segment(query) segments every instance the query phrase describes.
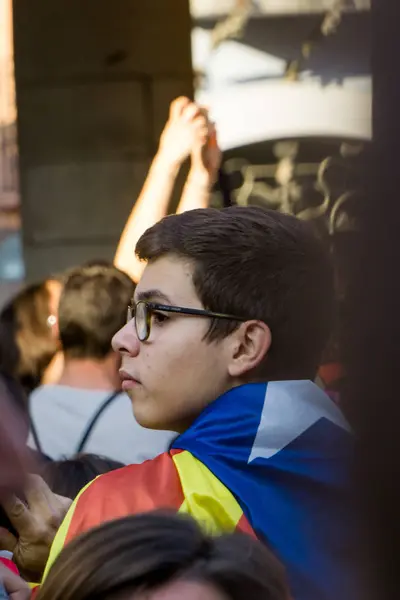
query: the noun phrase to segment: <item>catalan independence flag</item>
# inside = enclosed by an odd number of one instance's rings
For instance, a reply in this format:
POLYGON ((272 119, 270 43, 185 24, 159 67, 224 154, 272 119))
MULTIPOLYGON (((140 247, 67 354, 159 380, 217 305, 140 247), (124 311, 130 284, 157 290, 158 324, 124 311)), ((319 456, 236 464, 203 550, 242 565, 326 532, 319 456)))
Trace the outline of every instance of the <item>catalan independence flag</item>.
POLYGON ((140 465, 132 465, 97 478, 83 490, 73 504, 54 542, 45 575, 64 545, 74 537, 95 526, 112 519, 156 509, 167 508, 191 514, 210 532, 241 530, 257 536, 271 547, 286 566, 295 600, 352 600, 356 597, 354 577, 354 522, 349 476, 353 447, 353 437, 340 410, 319 388, 309 381, 288 381, 244 385, 229 391, 207 407, 191 427, 173 443, 170 451, 140 465))

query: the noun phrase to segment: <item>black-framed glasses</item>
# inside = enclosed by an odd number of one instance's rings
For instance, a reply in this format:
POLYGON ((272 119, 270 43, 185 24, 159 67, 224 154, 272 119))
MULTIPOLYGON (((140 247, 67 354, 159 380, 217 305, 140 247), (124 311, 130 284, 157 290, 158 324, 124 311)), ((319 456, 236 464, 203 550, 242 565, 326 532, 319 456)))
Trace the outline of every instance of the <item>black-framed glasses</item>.
POLYGON ((202 309, 187 308, 167 305, 144 301, 139 301, 128 306, 127 321, 128 322, 135 318, 135 326, 138 339, 142 342, 148 340, 151 331, 152 315, 159 311, 164 312, 217 319, 223 319, 243 322, 248 320, 244 318, 222 313, 214 312, 202 309))

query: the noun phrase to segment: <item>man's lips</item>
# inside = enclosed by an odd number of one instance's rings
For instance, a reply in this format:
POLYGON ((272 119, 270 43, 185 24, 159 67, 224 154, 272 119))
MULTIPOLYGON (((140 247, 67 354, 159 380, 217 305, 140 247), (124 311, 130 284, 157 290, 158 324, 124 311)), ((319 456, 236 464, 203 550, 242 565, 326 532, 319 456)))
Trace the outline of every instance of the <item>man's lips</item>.
POLYGON ((140 385, 140 381, 126 371, 122 369, 119 370, 119 375, 121 379, 122 385, 122 389, 125 390, 130 389, 138 385, 140 385))

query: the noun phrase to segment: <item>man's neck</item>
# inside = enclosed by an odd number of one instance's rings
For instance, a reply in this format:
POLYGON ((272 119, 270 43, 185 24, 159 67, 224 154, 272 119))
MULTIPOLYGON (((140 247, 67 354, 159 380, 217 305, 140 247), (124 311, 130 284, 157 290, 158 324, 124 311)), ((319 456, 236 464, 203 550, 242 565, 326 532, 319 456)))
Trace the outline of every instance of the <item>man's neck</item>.
POLYGON ((118 358, 114 353, 110 353, 104 360, 84 359, 77 359, 65 358, 63 371, 57 383, 63 385, 70 387, 83 389, 113 391, 120 388, 121 383, 118 374, 118 358))
POLYGON ((42 385, 50 385, 58 382, 63 372, 64 364, 64 357, 62 352, 58 351, 52 359, 50 363, 45 370, 41 382, 42 385))

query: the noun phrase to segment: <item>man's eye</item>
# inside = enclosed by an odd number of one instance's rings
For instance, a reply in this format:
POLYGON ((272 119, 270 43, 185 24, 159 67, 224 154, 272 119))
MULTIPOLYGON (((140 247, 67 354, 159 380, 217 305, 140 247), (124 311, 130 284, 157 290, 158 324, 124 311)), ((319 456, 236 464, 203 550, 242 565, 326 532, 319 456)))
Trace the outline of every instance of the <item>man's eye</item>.
POLYGON ((168 317, 164 314, 163 313, 154 311, 152 314, 154 322, 158 324, 160 324, 166 322, 168 319, 168 317))

